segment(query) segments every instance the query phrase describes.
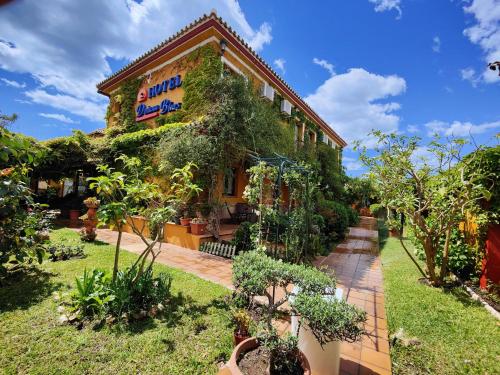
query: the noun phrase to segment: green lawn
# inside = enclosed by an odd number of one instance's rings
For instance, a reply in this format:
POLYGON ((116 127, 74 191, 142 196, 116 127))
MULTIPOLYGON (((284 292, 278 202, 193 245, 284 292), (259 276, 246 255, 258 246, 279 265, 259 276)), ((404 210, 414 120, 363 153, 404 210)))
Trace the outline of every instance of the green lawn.
MULTIPOLYGON (((155 269, 169 272, 173 275, 172 293, 174 297, 167 308, 173 311, 162 319, 150 319, 123 327, 85 328, 79 331, 73 326, 58 324, 57 303, 51 294, 55 291, 67 292, 73 288, 75 276, 80 276, 85 268, 112 269, 114 249, 103 243, 85 246, 87 258, 52 263, 47 261, 40 267, 41 272, 33 273, 12 285, 0 288, 0 369, 7 374, 27 373, 34 374, 80 374, 84 373, 107 374, 208 374, 217 372, 216 362, 226 360, 232 351, 232 338, 229 315, 223 298, 230 292, 221 286, 208 282, 186 273, 157 264, 155 269)), ((62 241, 79 240, 77 234, 67 229, 53 231, 52 239, 62 241)), ((137 255, 121 251, 121 266, 130 265, 137 255)))
POLYGON ((465 291, 460 288, 445 291, 418 283, 419 273, 405 253, 397 239, 390 238, 380 244, 383 267, 387 314, 390 334, 403 327, 406 337, 415 337, 422 343, 418 346, 397 346, 390 348, 394 374, 500 374, 500 323, 477 303, 469 299, 465 291))

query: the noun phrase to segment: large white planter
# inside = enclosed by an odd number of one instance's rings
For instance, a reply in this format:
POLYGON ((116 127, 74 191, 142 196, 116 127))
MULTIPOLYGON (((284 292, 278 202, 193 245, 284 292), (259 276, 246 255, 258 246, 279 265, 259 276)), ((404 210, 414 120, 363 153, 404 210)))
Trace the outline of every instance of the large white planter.
MULTIPOLYGON (((340 342, 336 341, 328 343, 322 347, 321 346, 307 325, 301 324, 300 331, 298 337, 298 346, 307 358, 309 362, 312 374, 319 375, 339 375, 340 359, 340 342)), ((291 316, 291 330, 292 334, 297 335, 299 316, 291 316)), ((343 290, 339 288, 335 290, 335 295, 328 295, 323 298, 330 299, 342 299, 343 290)))

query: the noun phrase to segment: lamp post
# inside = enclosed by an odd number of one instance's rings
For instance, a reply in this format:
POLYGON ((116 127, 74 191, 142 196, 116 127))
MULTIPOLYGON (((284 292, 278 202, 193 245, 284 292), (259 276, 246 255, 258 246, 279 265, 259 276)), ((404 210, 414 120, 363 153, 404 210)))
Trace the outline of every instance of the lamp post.
POLYGON ((496 61, 488 64, 489 69, 494 71, 498 70, 499 74, 498 74, 500 77, 500 61, 496 61))

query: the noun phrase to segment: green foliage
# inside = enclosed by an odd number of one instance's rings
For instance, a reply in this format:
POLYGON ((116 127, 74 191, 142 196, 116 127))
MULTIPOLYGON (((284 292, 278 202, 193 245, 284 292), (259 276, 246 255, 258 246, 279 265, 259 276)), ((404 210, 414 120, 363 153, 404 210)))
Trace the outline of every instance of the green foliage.
POLYGON ((362 208, 369 207, 371 203, 375 200, 377 196, 377 192, 372 182, 369 178, 361 177, 355 177, 353 178, 347 178, 345 186, 345 197, 346 203, 351 204, 355 204, 358 208, 362 208))
MULTIPOLYGON (((478 249, 471 240, 467 238, 466 234, 457 228, 453 228, 451 232, 448 259, 448 269, 463 280, 467 280, 481 273, 481 262, 484 255, 482 249, 478 249)), ((421 244, 414 238, 412 238, 415 248, 415 252, 420 260, 425 261, 425 253, 421 244)), ((442 264, 443 256, 441 252, 436 255, 436 264, 439 268, 442 264)), ((441 238, 440 246, 444 247, 445 238, 441 238)))
POLYGON ((354 342, 358 340, 364 332, 362 328, 362 324, 366 319, 366 313, 353 307, 343 300, 328 301, 324 296, 299 294, 295 299, 293 303, 294 308, 299 314, 302 320, 306 322, 311 331, 321 345, 325 344, 332 341, 341 341, 354 342))
POLYGON ((50 242, 46 247, 46 251, 48 254, 48 258, 53 262, 57 261, 61 261, 68 260, 72 258, 81 258, 85 256, 84 250, 83 249, 83 245, 79 244, 74 244, 56 243, 50 242))
POLYGON ((269 350, 270 354, 270 374, 288 374, 292 375, 299 374, 303 374, 303 370, 298 355, 298 337, 288 334, 281 338, 274 329, 272 332, 264 331, 260 331, 257 337, 261 345, 269 350))
POLYGON ((137 154, 137 149, 153 148, 162 137, 177 128, 184 126, 184 123, 173 123, 165 125, 156 128, 140 130, 117 136, 111 140, 111 149, 113 153, 118 154, 123 154, 123 153, 131 155, 137 154))
POLYGON ((255 226, 253 239, 256 246, 269 252, 273 251, 274 255, 290 262, 297 263, 303 261, 308 257, 314 254, 311 250, 316 252, 321 250, 314 230, 320 228, 313 228, 314 197, 318 186, 316 177, 308 165, 295 163, 289 161, 281 177, 281 183, 279 187, 275 186, 279 173, 279 168, 261 161, 258 165, 251 167, 248 171, 250 175, 249 182, 244 191, 243 195, 250 204, 258 209, 260 213, 258 222, 255 226), (284 207, 281 201, 272 195, 277 189, 281 189, 283 184, 288 188, 289 194, 288 207, 284 207), (269 199, 273 196, 273 204, 269 204, 269 199), (276 253, 277 247, 281 247, 280 251, 276 253))
POLYGON ((7 129, 17 118, 16 113, 10 116, 4 115, 0 111, 0 169, 5 168, 19 164, 33 164, 40 155, 40 148, 37 144, 34 139, 24 136, 24 135, 12 132, 7 129))
POLYGON ((256 243, 252 240, 253 234, 253 228, 256 226, 250 222, 243 222, 237 229, 234 234, 234 239, 233 237, 232 243, 236 248, 237 253, 253 250, 256 243))
POLYGON ((134 105, 137 99, 138 90, 142 83, 142 79, 139 78, 135 79, 131 79, 127 80, 120 86, 118 95, 120 96, 120 110, 118 118, 119 126, 126 132, 135 132, 144 129, 145 125, 141 123, 137 123, 135 120, 136 116, 134 105))
POLYGON ((372 203, 369 208, 371 213, 376 217, 380 215, 383 212, 384 208, 382 204, 378 203, 372 203))
POLYGON ((51 216, 42 210, 42 206, 34 203, 32 193, 29 187, 29 171, 32 164, 36 162, 40 155, 39 151, 33 143, 25 137, 9 131, 5 127, 15 120, 16 116, 9 116, 1 115, 0 120, 0 166, 5 169, 0 170, 0 277, 5 277, 9 269, 27 263, 31 263, 36 259, 40 264, 44 253, 43 243, 51 223, 51 216))
POLYGON ((80 319, 87 318, 101 317, 105 315, 110 315, 116 318, 120 318, 125 314, 129 320, 142 311, 148 312, 152 309, 156 310, 158 305, 165 303, 170 294, 171 276, 163 272, 154 277, 152 269, 148 268, 145 272, 139 274, 136 267, 119 272, 115 281, 112 281, 110 275, 103 271, 95 269, 90 272, 85 270, 82 277, 76 279, 76 289, 73 293, 71 303, 73 311, 77 312, 80 319))
POLYGON ((223 69, 223 65, 219 55, 212 46, 206 45, 195 50, 188 58, 188 62, 194 66, 185 74, 183 85, 185 93, 183 99, 183 109, 192 119, 208 114, 211 103, 215 101, 214 96, 218 94, 212 91, 220 79, 223 69))
POLYGON ((76 290, 73 292, 71 301, 72 309, 81 317, 86 317, 101 316, 105 311, 105 305, 113 298, 110 294, 108 289, 109 281, 108 275, 103 271, 95 269, 90 272, 85 269, 82 278, 76 278, 76 290))
POLYGON ((94 166, 91 161, 94 157, 93 150, 90 139, 86 134, 79 130, 74 130, 72 135, 67 137, 60 137, 48 140, 41 143, 45 150, 44 154, 39 163, 36 167, 33 172, 36 176, 48 179, 59 179, 64 177, 73 176, 79 171, 83 170, 88 173, 94 172, 94 166))
POLYGON ((273 329, 272 320, 279 307, 288 301, 290 305, 292 314, 300 316, 300 324, 306 324, 322 345, 334 340, 342 341, 344 340, 355 341, 360 338, 363 332, 361 325, 366 319, 365 313, 353 306, 348 305, 333 298, 325 300, 324 295, 334 293, 336 285, 335 280, 326 274, 313 267, 291 264, 270 258, 260 251, 243 252, 235 258, 233 265, 233 283, 237 291, 246 296, 267 296, 268 302, 263 306, 267 335, 276 336, 273 329), (273 286, 282 290, 283 294, 276 293, 283 298, 275 300, 270 291, 273 286), (286 288, 293 284, 295 288, 291 291, 286 288), (311 320, 311 325, 306 321, 311 320))
POLYGON ((325 226, 324 233, 326 233, 328 242, 333 243, 343 239, 347 230, 348 230, 349 226, 357 224, 359 217, 355 211, 350 207, 346 206, 345 204, 330 200, 325 199, 320 197, 318 201, 318 213, 323 217, 325 226))
POLYGON ((152 269, 148 268, 145 272, 139 275, 136 267, 119 272, 115 283, 110 285, 110 292, 113 297, 110 301, 106 309, 108 313, 116 317, 121 317, 123 313, 130 314, 138 313, 144 311, 148 312, 159 304, 164 304, 170 295, 170 291, 172 279, 168 273, 163 272, 154 277, 152 269))
MULTIPOLYGON (((426 275, 433 285, 441 285, 448 274, 448 261, 450 253, 451 233, 466 217, 466 213, 477 216, 482 214, 478 202, 492 195, 483 184, 487 173, 480 168, 470 169, 476 160, 481 159, 481 153, 475 153, 468 158, 463 158, 463 149, 468 143, 463 139, 447 139, 443 141, 436 137, 425 146, 421 145, 421 139, 417 137, 409 137, 393 134, 386 135, 375 131, 374 135, 378 140, 378 146, 375 150, 375 156, 369 156, 366 149, 362 150, 361 160, 369 169, 381 202, 387 209, 394 210, 397 215, 404 215, 416 240, 424 250, 426 265, 426 275), (416 156, 425 147, 431 159, 416 156), (437 260, 441 253, 443 258, 439 272, 436 272, 437 260)), ((401 225, 394 220, 396 226, 401 225)))
POLYGON ((338 153, 336 149, 334 149, 318 140, 316 147, 317 151, 317 159, 319 167, 318 169, 318 173, 321 177, 321 187, 324 195, 330 199, 336 199, 343 198, 345 194, 344 189, 344 185, 347 178, 342 168, 338 157, 338 153))

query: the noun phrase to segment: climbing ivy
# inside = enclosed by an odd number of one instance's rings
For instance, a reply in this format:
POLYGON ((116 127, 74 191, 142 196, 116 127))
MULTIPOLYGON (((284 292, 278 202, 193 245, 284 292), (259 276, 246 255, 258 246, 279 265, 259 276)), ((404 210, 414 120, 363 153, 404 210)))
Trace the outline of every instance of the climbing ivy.
POLYGON ((142 78, 136 78, 134 79, 130 79, 125 81, 118 90, 116 94, 111 97, 106 114, 106 119, 108 127, 111 125, 110 120, 111 116, 116 116, 117 120, 117 128, 113 133, 113 135, 120 133, 137 131, 145 128, 145 124, 140 124, 135 121, 136 115, 134 107, 137 97, 138 90, 142 83, 142 78), (119 109, 118 113, 113 113, 113 108, 117 102, 119 105, 119 109))
POLYGON ((205 45, 197 49, 190 54, 187 59, 190 68, 185 76, 183 84, 184 89, 183 106, 182 112, 186 114, 189 118, 194 118, 205 115, 209 110, 210 106, 216 99, 217 93, 213 91, 214 87, 221 78, 223 70, 223 64, 219 56, 213 46, 209 45, 205 45))

